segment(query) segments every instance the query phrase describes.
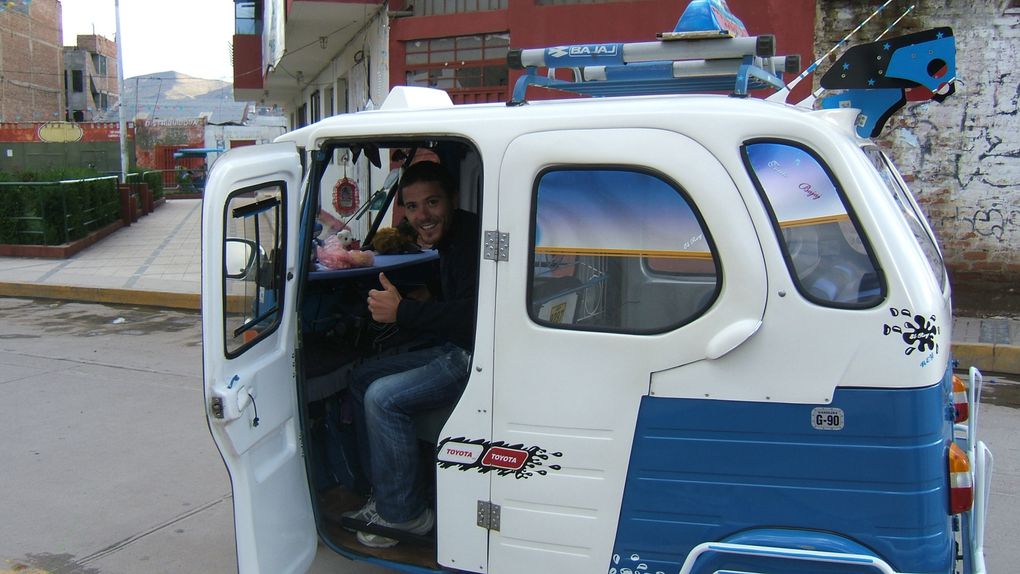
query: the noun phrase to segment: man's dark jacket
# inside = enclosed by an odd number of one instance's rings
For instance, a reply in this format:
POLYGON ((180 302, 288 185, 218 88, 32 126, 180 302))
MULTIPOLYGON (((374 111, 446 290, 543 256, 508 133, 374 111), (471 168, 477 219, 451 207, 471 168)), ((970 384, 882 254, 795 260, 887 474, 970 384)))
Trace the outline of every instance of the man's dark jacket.
POLYGON ((477 215, 457 208, 454 213, 452 225, 435 247, 439 253, 440 293, 430 301, 419 301, 407 298, 401 299, 397 312, 397 325, 409 328, 433 335, 457 345, 470 352, 473 348, 475 315, 477 298, 477 282, 479 258, 479 225, 477 215))

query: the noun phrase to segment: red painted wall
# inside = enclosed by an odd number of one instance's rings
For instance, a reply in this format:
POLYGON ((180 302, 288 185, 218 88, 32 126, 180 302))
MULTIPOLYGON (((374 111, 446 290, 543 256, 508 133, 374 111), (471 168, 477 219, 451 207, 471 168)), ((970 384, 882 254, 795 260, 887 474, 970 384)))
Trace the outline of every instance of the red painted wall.
MULTIPOLYGON (((44 123, 0 123, 0 142, 40 142, 57 143, 80 142, 119 142, 119 124, 111 122, 81 123, 57 122, 46 122, 44 123)), ((127 136, 131 140, 134 136, 133 126, 128 126, 127 136)))
POLYGON ((172 151, 183 148, 195 148, 204 147, 205 119, 195 119, 193 120, 138 120, 135 124, 137 165, 141 166, 160 169, 168 169, 174 167, 172 151), (164 149, 171 149, 170 157, 167 159, 164 149))
POLYGON ((263 89, 262 56, 262 35, 244 35, 234 34, 233 39, 233 55, 234 89, 263 89))
MULTIPOLYGON (((404 81, 404 42, 411 40, 510 31, 511 48, 535 48, 578 43, 654 41, 656 33, 672 30, 688 2, 673 0, 640 0, 590 4, 539 6, 532 0, 512 0, 506 10, 439 16, 397 18, 391 21, 390 38, 391 65, 390 70, 390 85, 401 85, 404 81)), ((803 69, 813 61, 813 42, 816 0, 727 0, 732 12, 742 20, 751 35, 775 34, 778 55, 801 54, 803 69)), ((794 91, 793 102, 809 94, 809 81, 794 91)), ((520 72, 511 74, 507 95, 520 72)))

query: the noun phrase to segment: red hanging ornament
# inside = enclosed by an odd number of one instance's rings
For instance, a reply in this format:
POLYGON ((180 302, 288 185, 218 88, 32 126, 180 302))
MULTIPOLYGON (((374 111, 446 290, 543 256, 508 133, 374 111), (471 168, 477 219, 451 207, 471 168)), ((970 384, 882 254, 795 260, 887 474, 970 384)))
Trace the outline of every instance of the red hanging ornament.
POLYGON ((344 216, 348 216, 352 215, 357 211, 359 204, 359 193, 358 188, 355 182, 345 176, 336 183, 333 190, 333 205, 339 215, 344 216))

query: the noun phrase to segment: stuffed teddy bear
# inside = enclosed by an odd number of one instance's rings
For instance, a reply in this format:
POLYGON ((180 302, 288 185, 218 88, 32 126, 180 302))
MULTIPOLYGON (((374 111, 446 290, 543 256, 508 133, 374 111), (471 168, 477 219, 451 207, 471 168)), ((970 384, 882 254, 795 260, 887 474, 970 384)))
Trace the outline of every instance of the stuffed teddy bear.
POLYGON ((350 229, 345 228, 336 233, 337 238, 341 247, 345 249, 355 249, 356 247, 352 246, 355 241, 353 237, 353 234, 350 229))
POLYGON ((401 224, 394 228, 383 228, 378 230, 372 240, 372 249, 380 254, 390 254, 417 253, 422 250, 415 240, 417 235, 413 228, 404 220, 401 224))

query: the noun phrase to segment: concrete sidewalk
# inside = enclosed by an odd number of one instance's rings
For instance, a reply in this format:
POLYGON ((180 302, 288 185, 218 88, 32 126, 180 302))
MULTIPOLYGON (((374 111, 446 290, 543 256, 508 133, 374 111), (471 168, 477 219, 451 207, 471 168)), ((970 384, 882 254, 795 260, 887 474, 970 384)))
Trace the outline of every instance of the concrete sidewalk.
POLYGON ((198 199, 167 200, 155 211, 68 259, 55 259, 0 257, 0 296, 32 297, 190 309, 200 308, 201 276, 201 215, 202 201, 198 199))
MULTIPOLYGON (((201 199, 180 199, 169 201, 138 221, 68 259, 49 259, 0 257, 0 296, 33 297, 197 310, 200 306, 201 278, 201 199)), ((1011 317, 993 318, 954 318, 952 351, 962 367, 972 365, 991 373, 1020 374, 1020 320, 1011 317)))

